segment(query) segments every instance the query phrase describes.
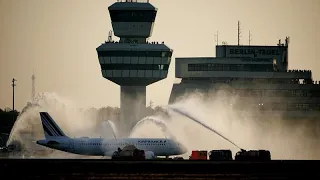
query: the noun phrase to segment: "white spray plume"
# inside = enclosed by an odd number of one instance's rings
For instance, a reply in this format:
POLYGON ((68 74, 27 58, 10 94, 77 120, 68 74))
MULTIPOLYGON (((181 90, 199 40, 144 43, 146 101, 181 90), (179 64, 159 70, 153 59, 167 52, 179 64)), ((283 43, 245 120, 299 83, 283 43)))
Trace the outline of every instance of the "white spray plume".
MULTIPOLYGON (((308 135, 308 131, 315 131, 315 127, 309 124, 305 124, 301 123, 293 126, 291 122, 287 122, 281 118, 281 114, 278 115, 279 119, 262 120, 254 118, 254 110, 245 112, 237 111, 232 107, 232 104, 239 104, 239 96, 229 96, 227 101, 223 90, 218 92, 205 94, 197 92, 188 94, 180 98, 178 102, 171 105, 171 106, 179 109, 201 121, 203 124, 216 130, 238 145, 245 149, 266 149, 271 151, 272 159, 320 159, 320 153, 319 136, 313 137, 308 135)), ((175 113, 171 113, 173 121, 169 125, 175 127, 174 135, 188 147, 189 151, 203 149, 207 150, 218 149, 231 149, 234 154, 240 150, 214 133, 207 130, 201 125, 180 114, 175 113)), ((247 104, 240 103, 244 108, 247 104)))
POLYGON ((28 102, 27 106, 23 109, 14 125, 9 138, 7 145, 16 144, 18 143, 23 149, 23 151, 32 151, 36 149, 42 148, 35 144, 35 141, 44 138, 43 131, 40 119, 39 112, 44 111, 48 112, 52 117, 68 136, 73 137, 84 136, 82 135, 91 136, 100 136, 95 129, 96 126, 95 115, 94 113, 85 113, 75 106, 75 104, 71 101, 58 95, 55 93, 40 93, 30 102, 28 102))
POLYGON ((144 118, 137 123, 132 130, 129 137, 162 137, 162 139, 165 135, 165 137, 175 139, 174 135, 171 133, 169 121, 164 120, 161 116, 150 116, 144 118), (156 134, 155 132, 156 129, 159 130, 161 131, 156 134), (150 131, 150 132, 148 131, 149 129, 150 131))
MULTIPOLYGON (((191 93, 181 97, 179 101, 171 105, 191 115, 207 126, 216 130, 238 145, 245 149, 266 149, 271 151, 272 159, 320 159, 319 131, 315 138, 311 137, 308 133, 314 131, 316 127, 306 123, 295 124, 282 120, 279 113, 279 119, 261 120, 253 118, 254 110, 242 112, 234 110, 231 104, 240 104, 245 107, 246 104, 238 102, 239 100, 237 96, 225 98, 227 93, 223 91, 218 92, 205 94, 198 92, 191 93)), ((22 138, 25 131, 32 129, 34 139, 43 138, 38 111, 48 111, 51 115, 68 135, 73 136, 99 136, 106 132, 110 132, 110 129, 104 128, 96 129, 96 121, 92 121, 96 115, 94 111, 90 114, 80 111, 72 102, 53 93, 43 93, 38 95, 36 99, 28 104, 21 112, 10 136, 9 144, 16 140, 22 142, 23 146, 29 146, 22 138)), ((205 129, 202 125, 191 120, 189 118, 176 113, 170 113, 171 117, 151 116, 140 120, 131 131, 130 137, 165 137, 174 138, 185 145, 189 151, 184 157, 188 157, 193 150, 231 149, 235 154, 239 149, 212 132, 205 129)), ((82 157, 76 155, 72 156, 69 154, 55 151, 48 156, 52 157, 66 157, 82 157)), ((117 133, 117 127, 109 123, 103 126, 113 129, 117 133)), ((112 137, 109 133, 104 136, 112 137)))

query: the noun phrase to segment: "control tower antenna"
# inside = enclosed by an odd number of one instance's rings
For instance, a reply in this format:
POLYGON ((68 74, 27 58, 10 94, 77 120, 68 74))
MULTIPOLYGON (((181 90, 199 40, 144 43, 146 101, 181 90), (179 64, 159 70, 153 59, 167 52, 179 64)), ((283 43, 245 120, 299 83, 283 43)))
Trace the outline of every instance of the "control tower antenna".
POLYGON ((219 32, 217 31, 215 35, 215 40, 217 45, 219 45, 219 32))
POLYGON ((112 30, 110 30, 108 36, 108 42, 112 42, 112 30))
POLYGON ((240 44, 241 30, 240 27, 240 21, 238 21, 238 34, 237 32, 238 36, 238 47, 240 44))
POLYGON ((15 81, 17 81, 17 80, 13 78, 12 81, 12 85, 11 85, 13 89, 12 99, 13 97, 12 101, 13 99, 12 107, 12 111, 16 110, 15 109, 15 90, 14 92, 15 86, 16 86, 15 81))
POLYGON ((252 37, 251 31, 249 31, 249 47, 251 45, 252 37))
POLYGON ((35 82, 36 76, 35 78, 34 72, 31 78, 32 80, 32 99, 34 99, 35 95, 35 82))
POLYGON ((288 45, 290 42, 290 37, 288 35, 285 39, 285 46, 289 46, 288 45))

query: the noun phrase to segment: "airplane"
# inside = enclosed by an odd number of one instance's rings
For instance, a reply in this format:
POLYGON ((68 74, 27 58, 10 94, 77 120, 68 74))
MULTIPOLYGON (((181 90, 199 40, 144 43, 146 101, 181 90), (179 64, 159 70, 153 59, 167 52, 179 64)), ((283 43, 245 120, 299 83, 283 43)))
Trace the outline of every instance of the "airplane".
POLYGON ((46 112, 40 112, 40 116, 45 136, 45 139, 35 141, 37 144, 53 149, 75 154, 93 156, 112 156, 113 153, 118 150, 118 148, 122 149, 127 146, 132 145, 141 150, 144 150, 146 155, 146 159, 151 159, 157 156, 164 156, 169 157, 169 156, 185 154, 187 152, 187 148, 180 143, 174 140, 165 138, 128 138, 116 139, 94 138, 85 137, 77 138, 71 138, 66 135, 56 123, 52 117, 46 112))

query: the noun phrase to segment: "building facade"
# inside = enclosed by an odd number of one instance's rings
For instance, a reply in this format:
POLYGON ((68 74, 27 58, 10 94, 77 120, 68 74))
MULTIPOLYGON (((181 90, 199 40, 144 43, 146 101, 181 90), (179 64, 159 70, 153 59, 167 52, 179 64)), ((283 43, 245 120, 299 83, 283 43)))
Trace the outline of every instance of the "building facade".
POLYGON ((269 116, 281 114, 281 117, 290 119, 295 118, 316 118, 320 117, 320 86, 318 82, 313 81, 311 70, 288 70, 288 39, 287 37, 283 45, 280 40, 277 46, 248 46, 222 45, 216 46, 216 57, 203 57, 181 58, 176 58, 176 70, 175 74, 176 78, 180 78, 181 82, 173 85, 169 102, 173 103, 188 93, 199 91, 204 93, 215 92, 223 90, 224 94, 228 97, 237 97, 239 104, 232 104, 234 110, 243 111, 253 110, 257 116, 269 116), (246 101, 246 107, 242 104, 246 101))

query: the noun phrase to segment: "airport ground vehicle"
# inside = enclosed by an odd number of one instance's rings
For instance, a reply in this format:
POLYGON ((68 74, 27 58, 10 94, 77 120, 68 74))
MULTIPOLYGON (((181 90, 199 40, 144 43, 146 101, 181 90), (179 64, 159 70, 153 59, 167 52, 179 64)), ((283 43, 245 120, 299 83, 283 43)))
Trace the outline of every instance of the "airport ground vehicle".
POLYGON ((242 150, 238 152, 237 152, 235 156, 235 160, 238 161, 270 161, 271 159, 271 155, 270 151, 266 150, 253 150, 245 151, 247 150, 242 150))
POLYGON ((209 153, 209 160, 214 161, 228 161, 233 160, 232 155, 232 154, 231 150, 226 150, 222 149, 220 150, 211 150, 209 153))
POLYGON ((198 150, 194 150, 194 152, 193 150, 191 156, 189 156, 189 160, 207 160, 208 158, 208 152, 203 150, 199 151, 198 150))
POLYGON ((174 157, 173 160, 184 160, 183 157, 174 157))
POLYGON ((115 160, 145 160, 145 154, 144 150, 140 150, 134 147, 128 148, 126 147, 122 149, 118 148, 118 151, 115 151, 112 156, 112 159, 115 160))

